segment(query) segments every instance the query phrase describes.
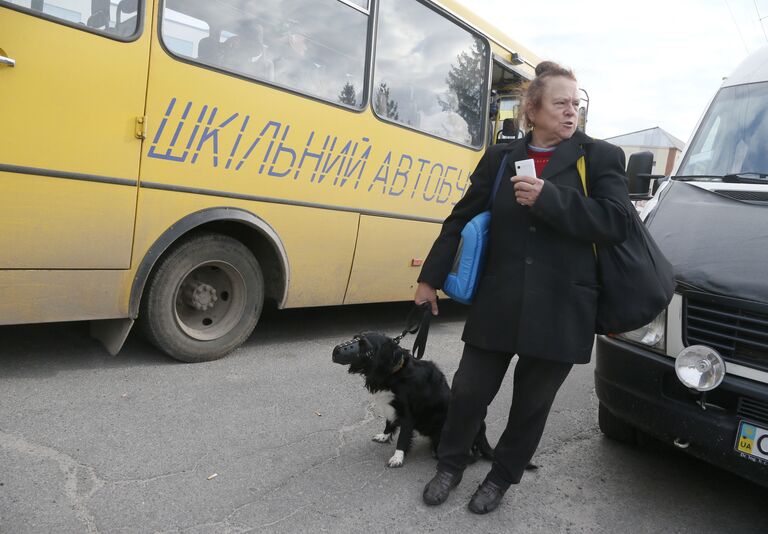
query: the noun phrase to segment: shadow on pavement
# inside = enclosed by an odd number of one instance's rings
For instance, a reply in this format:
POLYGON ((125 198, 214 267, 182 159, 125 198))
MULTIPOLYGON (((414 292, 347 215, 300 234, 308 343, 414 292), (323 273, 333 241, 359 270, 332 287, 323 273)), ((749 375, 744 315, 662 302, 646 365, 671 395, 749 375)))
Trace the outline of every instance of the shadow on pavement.
MULTIPOLYGON (((133 330, 118 356, 112 356, 95 340, 89 336, 88 322, 71 322, 30 325, 0 326, 0 376, 8 378, 49 376, 65 370, 84 369, 182 365, 164 354, 144 340, 137 328, 133 330)), ((243 346, 251 348, 277 343, 304 341, 319 338, 337 337, 342 341, 361 331, 374 330, 397 335, 405 328, 406 319, 413 305, 409 302, 309 308, 286 310, 266 308, 253 334, 243 346)), ((433 320, 433 327, 442 323, 460 321, 465 317, 467 307, 449 301, 440 303, 440 316, 433 320)))
MULTIPOLYGON (((342 341, 357 333, 365 331, 378 331, 394 336, 400 333, 405 328, 408 315, 413 307, 413 302, 397 302, 391 303, 367 304, 286 310, 266 309, 247 345, 251 347, 264 343, 307 340, 320 337, 337 337, 342 341)), ((448 322, 463 321, 466 316, 467 307, 451 301, 441 301, 439 305, 440 314, 432 320, 432 327, 448 322)))

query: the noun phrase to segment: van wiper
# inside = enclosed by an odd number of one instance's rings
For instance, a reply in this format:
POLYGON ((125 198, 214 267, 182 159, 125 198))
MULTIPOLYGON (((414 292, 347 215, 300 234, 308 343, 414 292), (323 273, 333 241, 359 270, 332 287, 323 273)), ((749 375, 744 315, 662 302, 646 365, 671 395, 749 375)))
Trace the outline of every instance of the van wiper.
POLYGON ((743 172, 739 173, 727 174, 722 177, 723 181, 729 183, 739 183, 762 184, 768 183, 768 173, 754 172, 743 172))

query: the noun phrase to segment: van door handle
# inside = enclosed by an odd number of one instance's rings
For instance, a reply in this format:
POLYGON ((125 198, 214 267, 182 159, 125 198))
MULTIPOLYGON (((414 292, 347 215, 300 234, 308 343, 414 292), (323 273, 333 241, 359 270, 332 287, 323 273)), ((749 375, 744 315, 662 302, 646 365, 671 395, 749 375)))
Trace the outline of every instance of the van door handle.
POLYGON ((0 55, 0 64, 5 65, 10 67, 14 67, 16 63, 14 59, 0 55))

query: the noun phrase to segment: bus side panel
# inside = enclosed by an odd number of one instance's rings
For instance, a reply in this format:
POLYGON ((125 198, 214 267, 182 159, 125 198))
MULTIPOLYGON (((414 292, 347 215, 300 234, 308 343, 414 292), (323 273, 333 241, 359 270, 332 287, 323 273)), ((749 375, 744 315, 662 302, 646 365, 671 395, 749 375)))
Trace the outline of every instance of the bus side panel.
POLYGON ((424 260, 440 230, 440 224, 402 220, 362 215, 354 263, 344 304, 372 302, 408 300, 413 297, 420 268, 418 261, 413 265, 413 260, 424 260))
POLYGON ((0 301, 0 325, 123 318, 128 316, 127 300, 123 293, 124 288, 130 287, 130 278, 127 271, 113 270, 0 270, 0 293, 3 297, 0 301))
POLYGON ((42 266, 51 269, 74 269, 84 266, 96 268, 127 267, 130 257, 135 207, 136 187, 11 173, 0 172, 0 211, 3 221, 0 237, 0 269, 33 269, 42 266))
POLYGON ((211 207, 231 207, 249 211, 267 223, 279 237, 288 255, 290 284, 288 296, 285 307, 298 307, 342 304, 354 252, 355 237, 359 215, 355 213, 215 197, 142 188, 139 197, 139 214, 135 238, 134 264, 139 265, 149 249, 162 233, 186 215, 211 207))
MULTIPOLYGON (((0 7, 0 47, 6 55, 16 60, 16 67, 0 67, 0 100, 3 104, 0 134, 0 164, 6 172, 0 174, 0 204, 4 229, 25 227, 21 233, 7 232, 0 240, 0 248, 11 254, 0 254, 0 268, 67 269, 128 269, 131 251, 141 143, 135 136, 136 119, 144 114, 150 37, 146 32, 130 43, 88 32, 31 14, 0 7)), ((147 18, 151 18, 151 1, 147 7, 147 18)))

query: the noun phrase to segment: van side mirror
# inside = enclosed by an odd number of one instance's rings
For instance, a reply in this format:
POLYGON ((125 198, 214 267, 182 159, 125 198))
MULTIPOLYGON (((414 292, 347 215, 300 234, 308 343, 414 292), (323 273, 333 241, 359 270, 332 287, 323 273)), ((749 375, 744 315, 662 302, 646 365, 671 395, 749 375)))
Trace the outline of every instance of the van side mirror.
POLYGON ((630 155, 626 170, 629 181, 629 192, 631 200, 649 200, 652 196, 651 187, 653 179, 653 193, 658 187, 657 179, 664 176, 651 174, 653 163, 653 153, 649 151, 644 151, 630 155))
POLYGON ((626 170, 629 181, 629 195, 648 194, 650 190, 650 176, 653 164, 653 153, 649 151, 644 151, 630 155, 626 170))

